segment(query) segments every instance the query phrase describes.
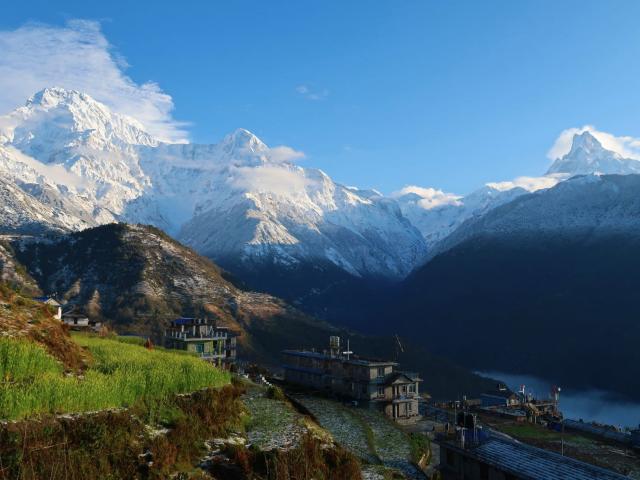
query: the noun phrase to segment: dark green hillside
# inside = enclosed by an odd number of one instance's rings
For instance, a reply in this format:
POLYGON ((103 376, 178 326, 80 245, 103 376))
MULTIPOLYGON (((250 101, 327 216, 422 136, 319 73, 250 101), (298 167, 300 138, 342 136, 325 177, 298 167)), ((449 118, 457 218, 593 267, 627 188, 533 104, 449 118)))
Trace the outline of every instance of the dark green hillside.
POLYGON ((640 378, 640 303, 638 299, 640 282, 640 238, 625 234, 604 236, 577 235, 571 236, 551 235, 495 237, 476 237, 437 257, 407 280, 403 288, 399 318, 404 320, 402 331, 424 339, 425 346, 435 353, 447 356, 473 369, 485 369, 537 375, 566 386, 596 388, 613 391, 640 398, 640 385, 635 379, 640 378))
POLYGON ((374 300, 383 295, 388 295, 394 289, 396 284, 387 279, 366 277, 362 278, 354 276, 330 262, 321 260, 284 267, 280 264, 268 261, 246 265, 236 259, 223 259, 217 262, 252 290, 268 293, 283 299, 306 313, 328 321, 334 324, 373 333, 372 324, 376 322, 375 316, 379 313, 374 300))

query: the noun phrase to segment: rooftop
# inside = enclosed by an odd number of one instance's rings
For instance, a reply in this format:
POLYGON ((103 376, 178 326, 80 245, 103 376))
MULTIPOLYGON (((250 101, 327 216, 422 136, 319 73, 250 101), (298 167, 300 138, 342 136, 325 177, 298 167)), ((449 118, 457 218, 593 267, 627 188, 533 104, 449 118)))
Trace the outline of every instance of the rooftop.
POLYGON ((408 381, 405 383, 421 382, 422 380, 417 373, 411 372, 397 371, 390 374, 385 377, 385 384, 389 385, 399 379, 401 380, 405 377, 408 381))
POLYGON ((506 398, 510 398, 514 395, 518 395, 516 393, 509 390, 496 390, 487 392, 481 394, 481 396, 486 396, 503 398, 508 399, 506 398))
POLYGON ((281 353, 287 355, 331 360, 339 361, 355 365, 375 367, 378 366, 398 366, 397 362, 368 358, 352 355, 348 358, 343 355, 332 355, 327 353, 303 350, 285 350, 281 353))
POLYGON ((39 302, 43 303, 47 303, 54 306, 61 306, 61 305, 58 301, 51 297, 45 296, 42 296, 38 297, 33 297, 33 300, 39 302))
POLYGON ((615 472, 582 462, 553 452, 517 442, 491 436, 477 446, 465 449, 455 444, 446 441, 439 444, 463 453, 482 462, 496 467, 505 472, 511 473, 522 479, 533 480, 620 480, 629 478, 615 472))

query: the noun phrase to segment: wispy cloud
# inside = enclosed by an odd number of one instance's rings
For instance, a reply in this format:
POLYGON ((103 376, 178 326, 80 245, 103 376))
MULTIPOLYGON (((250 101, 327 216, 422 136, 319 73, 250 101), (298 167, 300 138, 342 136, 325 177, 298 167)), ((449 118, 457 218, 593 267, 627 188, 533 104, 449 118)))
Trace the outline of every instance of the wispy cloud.
POLYGON ((187 134, 184 129, 185 125, 172 117, 173 103, 171 96, 167 94, 154 82, 138 84, 125 73, 127 63, 112 47, 102 32, 98 22, 85 20, 72 20, 62 27, 39 24, 27 24, 15 30, 0 31, 0 114, 4 114, 21 105, 34 93, 46 87, 57 86, 84 92, 118 112, 135 118, 142 123, 147 131, 158 138, 168 141, 185 141, 187 134))
POLYGON ((239 167, 234 170, 234 175, 229 179, 229 183, 236 188, 252 192, 269 193, 281 196, 286 196, 290 197, 304 195, 309 181, 300 170, 293 168, 287 168, 287 166, 269 165, 263 165, 256 167, 239 167))
POLYGON ((287 163, 296 161, 305 158, 304 152, 296 150, 291 147, 285 145, 269 148, 268 154, 269 160, 274 163, 287 163))
POLYGON ((566 177, 562 174, 556 174, 554 175, 548 175, 540 177, 528 177, 524 176, 518 177, 511 181, 507 181, 487 183, 486 185, 500 191, 506 191, 515 188, 521 188, 530 192, 553 187, 563 179, 566 177))
POLYGON ((428 210, 445 205, 461 205, 462 196, 456 194, 444 192, 445 191, 433 188, 426 188, 413 185, 409 185, 391 194, 392 197, 396 198, 411 194, 417 196, 415 203, 423 209, 428 210))
POLYGON ((296 87, 296 92, 300 95, 309 100, 317 101, 326 99, 329 95, 329 91, 326 88, 317 90, 313 88, 308 85, 303 84, 296 87))
POLYGON ((586 125, 581 127, 570 128, 562 131, 547 154, 548 159, 554 160, 562 157, 570 151, 574 135, 588 131, 600 142, 605 149, 616 152, 626 158, 640 160, 640 139, 629 136, 617 136, 607 132, 597 130, 593 125, 586 125))

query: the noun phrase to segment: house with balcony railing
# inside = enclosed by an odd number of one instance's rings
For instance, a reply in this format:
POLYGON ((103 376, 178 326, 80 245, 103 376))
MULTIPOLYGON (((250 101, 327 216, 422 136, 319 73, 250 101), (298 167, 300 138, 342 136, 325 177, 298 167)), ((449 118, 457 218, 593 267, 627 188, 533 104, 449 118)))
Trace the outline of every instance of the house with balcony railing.
POLYGON ((339 341, 334 336, 330 343, 330 349, 322 351, 308 350, 286 350, 282 351, 284 376, 286 382, 337 395, 343 397, 367 403, 381 408, 387 416, 398 422, 405 423, 414 421, 420 418, 418 407, 419 403, 419 383, 422 381, 416 373, 397 371, 398 363, 386 360, 360 357, 349 351, 341 352, 339 348, 339 341))
POLYGON ((228 328, 217 325, 215 321, 207 318, 196 318, 182 317, 172 321, 165 331, 164 344, 165 348, 177 349, 192 352, 198 355, 204 360, 209 361, 219 366, 227 367, 236 361, 236 342, 237 334, 228 328))

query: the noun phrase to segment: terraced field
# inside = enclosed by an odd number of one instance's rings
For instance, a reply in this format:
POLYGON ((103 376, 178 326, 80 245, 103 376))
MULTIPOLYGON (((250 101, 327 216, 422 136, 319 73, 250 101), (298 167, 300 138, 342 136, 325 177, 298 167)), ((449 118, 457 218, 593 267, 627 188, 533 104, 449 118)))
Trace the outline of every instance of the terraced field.
POLYGON ((298 445, 301 437, 306 432, 303 423, 304 417, 298 413, 284 401, 275 400, 266 397, 263 388, 249 388, 243 399, 244 403, 250 413, 251 419, 247 427, 247 441, 261 449, 266 451, 274 449, 287 449, 298 445))
POLYGON ((390 469, 398 470, 410 478, 424 478, 422 474, 411 462, 411 449, 408 435, 386 418, 379 412, 365 408, 348 407, 338 402, 322 398, 303 395, 298 395, 293 398, 313 414, 322 427, 329 431, 337 442, 360 458, 365 463, 373 465, 381 465, 390 469))

